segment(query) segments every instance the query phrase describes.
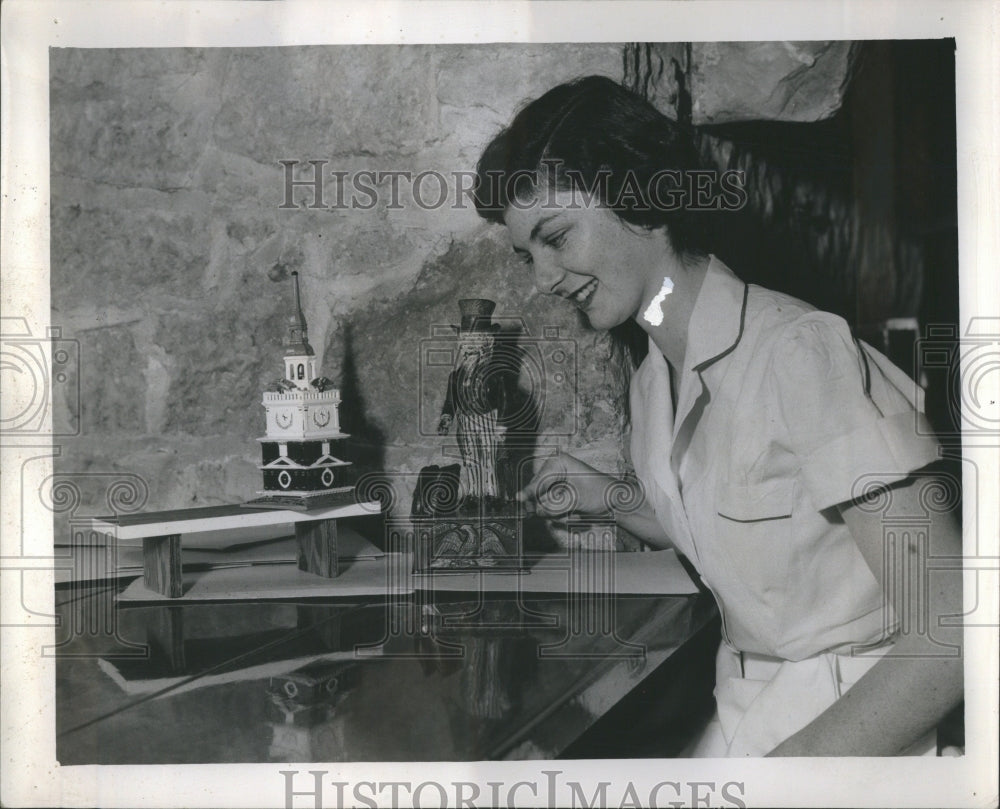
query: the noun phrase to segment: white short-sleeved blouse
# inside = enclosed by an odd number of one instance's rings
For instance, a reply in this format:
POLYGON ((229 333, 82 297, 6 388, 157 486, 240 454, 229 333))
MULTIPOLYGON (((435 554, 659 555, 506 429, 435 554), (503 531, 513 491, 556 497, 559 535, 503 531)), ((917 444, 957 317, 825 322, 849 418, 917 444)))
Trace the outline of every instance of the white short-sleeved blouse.
POLYGON ((855 343, 844 320, 785 295, 744 283, 713 256, 690 319, 686 359, 679 386, 677 414, 672 411, 668 365, 655 344, 631 381, 631 458, 661 525, 678 550, 690 559, 717 598, 722 614, 724 641, 734 649, 798 661, 827 650, 844 651, 857 644, 878 643, 894 630, 876 580, 834 506, 856 497, 867 480, 897 481, 938 458, 937 446, 922 415, 922 393, 911 379, 871 347, 855 343))

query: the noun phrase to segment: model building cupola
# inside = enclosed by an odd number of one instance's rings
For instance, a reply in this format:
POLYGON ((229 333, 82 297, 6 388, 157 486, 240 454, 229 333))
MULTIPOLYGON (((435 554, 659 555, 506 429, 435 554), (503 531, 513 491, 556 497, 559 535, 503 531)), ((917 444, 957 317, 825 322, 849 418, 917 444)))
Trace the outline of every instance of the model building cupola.
POLYGON ((340 392, 326 379, 317 375, 317 360, 308 340, 307 327, 301 306, 297 273, 293 273, 295 311, 290 320, 283 361, 286 377, 263 392, 262 402, 265 412, 266 434, 259 439, 262 454, 260 468, 263 479, 265 497, 292 494, 303 497, 349 490, 351 463, 337 457, 337 444, 349 436, 340 430, 339 414, 340 392))
POLYGON ((284 360, 285 364, 285 378, 293 382, 297 388, 308 389, 311 381, 317 377, 315 353, 308 341, 308 328, 301 306, 298 273, 293 270, 292 275, 294 294, 294 312, 289 318, 289 327, 284 360))

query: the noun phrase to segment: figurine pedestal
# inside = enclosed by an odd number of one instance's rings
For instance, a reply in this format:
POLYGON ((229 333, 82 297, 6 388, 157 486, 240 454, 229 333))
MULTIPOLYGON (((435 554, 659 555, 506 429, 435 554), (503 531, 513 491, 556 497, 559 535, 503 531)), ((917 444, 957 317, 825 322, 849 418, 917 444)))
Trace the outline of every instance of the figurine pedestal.
POLYGON ((298 563, 299 569, 327 578, 338 576, 337 519, 378 513, 380 506, 377 502, 353 503, 353 493, 345 493, 344 503, 336 505, 326 505, 313 511, 289 510, 271 508, 253 509, 237 504, 233 505, 159 512, 150 512, 98 518, 92 521, 92 529, 113 535, 116 540, 141 539, 143 547, 144 581, 147 587, 170 598, 177 598, 184 594, 180 553, 184 535, 269 525, 293 524, 298 544, 298 563))
POLYGON ((465 505, 454 514, 420 518, 413 520, 416 543, 414 558, 414 570, 418 572, 427 570, 514 569, 520 568, 523 563, 519 539, 519 522, 515 504, 500 503, 483 506, 473 503, 465 505))

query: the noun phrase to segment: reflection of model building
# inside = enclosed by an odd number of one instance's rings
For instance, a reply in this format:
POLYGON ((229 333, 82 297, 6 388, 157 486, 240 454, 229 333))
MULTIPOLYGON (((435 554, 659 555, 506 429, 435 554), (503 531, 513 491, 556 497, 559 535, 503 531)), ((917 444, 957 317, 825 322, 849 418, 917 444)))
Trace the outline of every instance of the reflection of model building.
POLYGON ((358 681, 358 671, 353 664, 326 664, 319 662, 270 679, 267 690, 277 721, 267 722, 273 731, 269 754, 272 759, 294 761, 310 761, 321 752, 333 750, 336 739, 332 728, 324 726, 333 714, 338 703, 342 701, 358 681))
POLYGON ((341 393, 324 377, 318 377, 314 352, 308 341, 307 326, 300 304, 298 274, 292 272, 296 310, 290 319, 289 334, 284 359, 284 378, 263 393, 263 405, 266 411, 266 435, 261 439, 264 495, 291 493, 302 495, 329 493, 350 488, 347 474, 351 465, 334 454, 335 444, 349 436, 340 431, 339 409, 341 393))

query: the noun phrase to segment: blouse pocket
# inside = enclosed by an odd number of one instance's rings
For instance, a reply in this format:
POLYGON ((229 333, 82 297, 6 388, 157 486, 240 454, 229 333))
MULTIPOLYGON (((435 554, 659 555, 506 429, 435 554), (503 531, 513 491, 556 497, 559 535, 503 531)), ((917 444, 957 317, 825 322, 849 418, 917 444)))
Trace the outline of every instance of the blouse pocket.
POLYGON ((749 484, 748 485, 725 483, 719 485, 717 495, 717 511, 720 516, 739 522, 753 522, 790 517, 793 513, 796 493, 794 480, 779 480, 749 484))

